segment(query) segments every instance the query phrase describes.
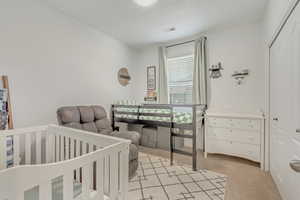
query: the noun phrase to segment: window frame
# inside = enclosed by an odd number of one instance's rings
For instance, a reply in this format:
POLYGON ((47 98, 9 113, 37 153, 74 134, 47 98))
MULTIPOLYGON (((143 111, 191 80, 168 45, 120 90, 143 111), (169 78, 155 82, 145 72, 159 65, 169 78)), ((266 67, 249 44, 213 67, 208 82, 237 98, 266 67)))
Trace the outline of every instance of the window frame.
MULTIPOLYGON (((190 54, 188 55, 175 57, 169 58, 167 58, 167 72, 169 76, 170 72, 169 64, 170 60, 171 62, 173 61, 180 60, 188 58, 191 58, 192 60, 192 65, 194 65, 194 60, 195 56, 194 54, 190 54)), ((169 103, 172 104, 175 102, 172 102, 171 91, 171 87, 172 87, 170 83, 170 81, 168 78, 168 89, 169 103)), ((190 86, 186 86, 186 88, 191 87, 191 91, 193 87, 193 70, 191 71, 192 77, 190 86)), ((178 103, 181 104, 191 104, 191 102, 185 102, 183 103, 178 103)), ((192 96, 192 91, 191 94, 192 96)), ((185 94, 184 92, 183 94, 185 94)), ((177 102, 176 104, 178 104, 177 102)))

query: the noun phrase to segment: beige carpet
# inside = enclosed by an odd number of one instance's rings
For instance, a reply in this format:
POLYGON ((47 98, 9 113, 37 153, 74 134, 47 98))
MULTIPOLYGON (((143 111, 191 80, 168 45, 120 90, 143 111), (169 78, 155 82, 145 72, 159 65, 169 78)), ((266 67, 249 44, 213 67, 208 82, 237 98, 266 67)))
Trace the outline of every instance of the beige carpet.
POLYGON ((170 161, 161 157, 157 157, 142 153, 139 154, 139 168, 135 177, 130 181, 129 188, 129 199, 132 200, 224 200, 226 180, 227 176, 206 170, 193 171, 190 167, 176 164, 170 167, 170 161))

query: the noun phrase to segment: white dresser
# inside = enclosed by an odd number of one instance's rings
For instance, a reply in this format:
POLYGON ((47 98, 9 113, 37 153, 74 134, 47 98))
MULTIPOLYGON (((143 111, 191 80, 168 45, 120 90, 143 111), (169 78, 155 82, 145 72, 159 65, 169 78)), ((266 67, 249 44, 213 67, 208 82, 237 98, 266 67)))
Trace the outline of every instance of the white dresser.
POLYGON ((261 164, 261 168, 264 169, 264 121, 265 121, 263 116, 248 115, 230 114, 224 114, 208 113, 205 117, 205 156, 206 158, 208 153, 213 153, 224 154, 243 158, 258 162, 261 164))

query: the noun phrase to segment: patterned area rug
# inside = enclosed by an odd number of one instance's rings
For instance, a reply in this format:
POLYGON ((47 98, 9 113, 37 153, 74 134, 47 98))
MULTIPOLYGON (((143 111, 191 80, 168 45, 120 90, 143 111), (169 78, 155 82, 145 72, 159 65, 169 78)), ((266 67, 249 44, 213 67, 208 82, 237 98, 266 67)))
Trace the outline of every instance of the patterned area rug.
POLYGON ((185 166, 181 166, 177 164, 170 166, 170 160, 141 153, 140 153, 139 157, 140 161, 139 168, 135 177, 130 181, 129 188, 129 199, 132 200, 224 200, 226 180, 228 178, 224 175, 205 170, 194 171, 190 168, 185 166))

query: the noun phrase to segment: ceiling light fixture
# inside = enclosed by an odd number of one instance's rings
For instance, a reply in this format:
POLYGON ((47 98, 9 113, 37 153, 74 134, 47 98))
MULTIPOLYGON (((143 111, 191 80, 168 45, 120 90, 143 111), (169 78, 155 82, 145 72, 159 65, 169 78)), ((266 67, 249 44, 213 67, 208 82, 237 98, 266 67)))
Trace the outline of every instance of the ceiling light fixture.
POLYGON ((172 32, 176 31, 176 27, 172 27, 168 29, 168 32, 172 32))
POLYGON ((145 7, 147 7, 155 4, 155 2, 156 4, 158 0, 133 0, 134 2, 140 6, 145 7))

